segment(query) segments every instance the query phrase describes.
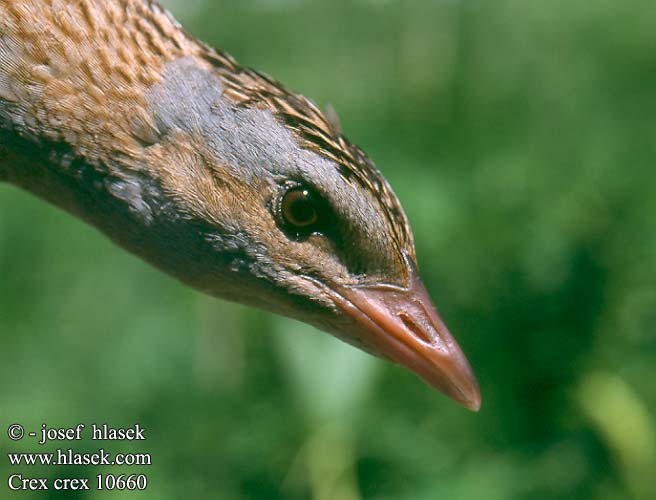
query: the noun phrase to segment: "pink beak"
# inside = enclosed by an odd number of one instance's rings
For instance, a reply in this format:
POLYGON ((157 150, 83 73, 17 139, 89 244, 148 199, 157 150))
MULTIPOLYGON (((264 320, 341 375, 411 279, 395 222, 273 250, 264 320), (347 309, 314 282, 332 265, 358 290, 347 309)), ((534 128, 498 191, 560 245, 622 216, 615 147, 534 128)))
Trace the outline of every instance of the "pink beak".
POLYGON ((406 289, 388 285, 355 287, 342 287, 330 290, 333 299, 340 309, 355 322, 354 329, 346 333, 364 349, 378 356, 389 359, 409 369, 431 385, 472 411, 479 411, 481 403, 480 390, 475 376, 464 354, 438 314, 414 266, 410 263, 410 286, 406 289))

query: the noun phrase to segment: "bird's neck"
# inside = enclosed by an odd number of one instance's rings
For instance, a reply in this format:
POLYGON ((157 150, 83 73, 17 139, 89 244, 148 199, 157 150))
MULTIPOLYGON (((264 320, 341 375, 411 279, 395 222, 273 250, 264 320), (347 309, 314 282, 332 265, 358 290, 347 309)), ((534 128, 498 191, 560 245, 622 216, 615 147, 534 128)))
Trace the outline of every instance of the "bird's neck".
POLYGON ((132 168, 136 173, 143 169, 143 150, 156 132, 145 106, 144 89, 158 81, 162 65, 182 52, 195 46, 168 15, 154 3, 143 0, 108 0, 101 2, 53 2, 45 0, 14 0, 0 3, 0 132, 0 179, 11 182, 98 225, 98 212, 111 207, 89 206, 84 199, 96 190, 96 202, 102 199, 99 194, 109 194, 107 181, 132 168))
POLYGON ((143 0, 105 0, 101 2, 82 2, 64 1, 62 6, 47 0, 16 0, 0 3, 0 98, 0 120, 11 127, 16 135, 38 145, 66 144, 72 155, 84 157, 90 165, 104 163, 118 152, 126 159, 139 156, 143 147, 156 142, 158 131, 148 110, 144 95, 147 89, 161 81, 163 67, 170 61, 187 56, 201 56, 207 49, 185 34, 170 16, 154 2, 143 0))
POLYGON ((227 57, 212 51, 184 33, 170 15, 151 0, 108 0, 93 2, 34 0, 0 1, 0 180, 12 183, 70 212, 101 230, 120 245, 173 274, 178 267, 187 266, 185 278, 197 280, 188 264, 197 247, 199 268, 204 257, 192 224, 179 222, 180 215, 172 209, 162 184, 163 170, 183 154, 192 154, 190 141, 173 136, 164 138, 157 126, 147 96, 149 90, 161 83, 167 63, 183 59, 208 69, 232 61, 227 57), (187 249, 186 262, 178 262, 181 245, 187 249), (170 234, 175 234, 186 241, 171 241, 170 234), (191 151, 182 151, 181 144, 191 151))
MULTIPOLYGON (((183 31, 172 17, 153 0, 114 0, 92 1, 11 0, 0 2, 0 126, 12 138, 23 139, 33 148, 48 149, 55 157, 47 160, 64 168, 70 159, 58 157, 58 152, 65 156, 84 158, 88 166, 96 168, 118 162, 126 166, 138 166, 144 149, 159 140, 159 131, 149 110, 146 95, 148 90, 162 81, 165 65, 180 58, 191 58, 206 66, 235 65, 229 56, 212 51, 183 31), (58 151, 57 144, 66 145, 58 151)), ((25 163, 9 157, 14 146, 0 146, 0 178, 24 184, 19 178, 31 175, 24 171, 25 163)))

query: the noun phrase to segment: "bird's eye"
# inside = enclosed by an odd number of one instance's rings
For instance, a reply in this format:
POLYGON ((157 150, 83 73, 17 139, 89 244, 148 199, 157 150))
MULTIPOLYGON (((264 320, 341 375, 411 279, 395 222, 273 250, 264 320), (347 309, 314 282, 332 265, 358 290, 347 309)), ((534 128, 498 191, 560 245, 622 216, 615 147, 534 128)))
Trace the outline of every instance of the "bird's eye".
POLYGON ((317 223, 319 215, 318 201, 311 191, 304 187, 295 187, 286 192, 283 196, 280 207, 282 217, 286 225, 296 230, 307 230, 317 223))

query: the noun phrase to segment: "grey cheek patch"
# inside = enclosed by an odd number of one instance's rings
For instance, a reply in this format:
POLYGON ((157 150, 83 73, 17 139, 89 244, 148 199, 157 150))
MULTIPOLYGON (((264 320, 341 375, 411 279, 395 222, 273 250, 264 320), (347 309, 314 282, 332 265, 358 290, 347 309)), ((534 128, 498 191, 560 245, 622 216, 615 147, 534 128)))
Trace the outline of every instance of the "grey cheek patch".
POLYGON ((164 135, 171 130, 179 130, 198 136, 208 147, 217 162, 235 170, 235 174, 244 179, 261 176, 267 172, 273 179, 299 178, 319 179, 329 183, 339 182, 339 173, 331 161, 299 146, 290 130, 277 120, 270 110, 238 106, 223 96, 223 86, 219 76, 197 66, 192 58, 182 58, 166 64, 164 71, 163 82, 150 89, 146 95, 156 126, 164 135))

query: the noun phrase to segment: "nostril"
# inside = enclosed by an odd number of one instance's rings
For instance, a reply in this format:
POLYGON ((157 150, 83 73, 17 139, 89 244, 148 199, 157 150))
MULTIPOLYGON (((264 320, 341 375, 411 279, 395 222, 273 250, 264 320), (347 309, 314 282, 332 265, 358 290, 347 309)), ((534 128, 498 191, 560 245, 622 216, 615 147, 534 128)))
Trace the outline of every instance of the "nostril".
POLYGON ((432 343, 432 339, 428 333, 423 329, 407 314, 402 312, 397 314, 406 327, 420 340, 425 343, 430 344, 432 343))

